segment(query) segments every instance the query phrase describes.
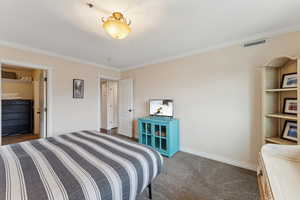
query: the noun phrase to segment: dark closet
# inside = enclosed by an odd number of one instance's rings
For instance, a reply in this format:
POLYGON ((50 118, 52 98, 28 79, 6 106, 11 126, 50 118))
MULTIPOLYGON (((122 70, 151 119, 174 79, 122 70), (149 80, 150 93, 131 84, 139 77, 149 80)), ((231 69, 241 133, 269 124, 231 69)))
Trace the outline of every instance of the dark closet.
POLYGON ((5 136, 19 134, 33 133, 33 101, 31 100, 22 100, 16 99, 18 100, 2 100, 2 136, 5 136))

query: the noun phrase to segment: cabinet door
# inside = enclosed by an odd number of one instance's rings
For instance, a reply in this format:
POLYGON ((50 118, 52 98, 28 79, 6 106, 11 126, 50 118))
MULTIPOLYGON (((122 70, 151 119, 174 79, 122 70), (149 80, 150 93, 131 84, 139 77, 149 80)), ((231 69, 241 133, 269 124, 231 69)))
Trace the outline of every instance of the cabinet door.
POLYGON ((159 150, 160 151, 167 151, 168 149, 168 142, 167 138, 168 134, 168 128, 167 124, 154 124, 154 145, 155 149, 159 150))
POLYGON ((154 124, 154 146, 156 150, 160 150, 161 148, 161 140, 160 136, 161 134, 160 129, 160 125, 158 124, 154 124))
POLYGON ((140 143, 146 145, 146 140, 147 134, 145 133, 147 133, 146 129, 147 125, 146 125, 147 123, 143 121, 139 121, 139 139, 140 137, 139 141, 140 143))
POLYGON ((153 127, 152 123, 148 122, 146 124, 145 122, 146 130, 146 145, 151 146, 152 146, 153 142, 153 137, 152 135, 153 131, 153 127))
POLYGON ((140 122, 139 120, 139 143, 149 146, 153 146, 154 140, 154 125, 150 122, 141 120, 140 122))
POLYGON ((164 151, 168 151, 169 149, 169 133, 167 124, 163 124, 160 126, 161 136, 161 150, 164 151))

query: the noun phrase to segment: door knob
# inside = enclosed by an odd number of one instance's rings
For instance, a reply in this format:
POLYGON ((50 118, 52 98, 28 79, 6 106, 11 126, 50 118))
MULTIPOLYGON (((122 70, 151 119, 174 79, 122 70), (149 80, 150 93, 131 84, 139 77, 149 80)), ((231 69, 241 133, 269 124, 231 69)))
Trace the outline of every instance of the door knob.
POLYGON ((130 112, 132 112, 132 109, 127 110, 130 112))

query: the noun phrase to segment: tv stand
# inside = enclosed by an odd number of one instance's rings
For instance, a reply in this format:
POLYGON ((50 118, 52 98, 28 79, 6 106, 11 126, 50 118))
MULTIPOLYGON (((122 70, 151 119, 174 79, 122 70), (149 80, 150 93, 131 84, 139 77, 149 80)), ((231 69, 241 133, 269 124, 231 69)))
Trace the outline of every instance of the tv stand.
POLYGON ((179 151, 179 143, 180 145, 179 136, 179 120, 174 118, 169 117, 153 116, 148 116, 150 117, 139 118, 138 121, 139 139, 139 143, 149 146, 160 152, 161 154, 166 156, 171 157, 177 152, 179 151))

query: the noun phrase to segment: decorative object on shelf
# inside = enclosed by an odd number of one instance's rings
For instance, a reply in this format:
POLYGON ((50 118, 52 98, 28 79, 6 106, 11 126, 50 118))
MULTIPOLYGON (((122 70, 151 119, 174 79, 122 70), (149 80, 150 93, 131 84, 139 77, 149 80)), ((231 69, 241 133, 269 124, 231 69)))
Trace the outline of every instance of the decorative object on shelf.
POLYGON ((288 140, 297 142, 297 136, 298 138, 297 129, 297 122, 295 121, 286 120, 284 126, 283 132, 282 134, 282 138, 288 140))
POLYGON ((84 98, 84 80, 78 79, 73 79, 73 98, 84 98))
POLYGON ((17 79, 19 80, 26 81, 30 81, 28 82, 32 81, 32 77, 28 76, 24 76, 19 78, 17 79))
POLYGON ((281 87, 284 88, 296 88, 297 86, 297 73, 289 73, 287 74, 283 74, 282 77, 282 82, 281 87))
POLYGON ((11 72, 2 70, 1 72, 1 76, 2 78, 11 79, 17 79, 17 75, 16 72, 11 72))
POLYGON ((177 119, 166 117, 147 117, 143 118, 139 118, 138 121, 139 139, 139 143, 152 147, 163 155, 170 157, 172 157, 175 153, 179 151, 179 120, 177 119))
POLYGON ((285 98, 284 100, 283 113, 288 114, 292 114, 297 115, 297 98, 285 98))

